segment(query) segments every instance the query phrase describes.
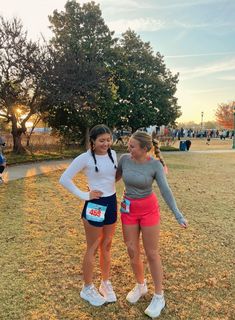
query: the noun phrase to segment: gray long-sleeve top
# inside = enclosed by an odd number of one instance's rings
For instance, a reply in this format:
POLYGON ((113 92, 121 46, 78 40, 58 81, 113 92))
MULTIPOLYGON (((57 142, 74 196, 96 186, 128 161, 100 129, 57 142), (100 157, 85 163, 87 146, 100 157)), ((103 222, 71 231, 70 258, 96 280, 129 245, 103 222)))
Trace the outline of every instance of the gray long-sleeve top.
POLYGON ((168 184, 164 170, 162 165, 160 161, 151 157, 147 162, 141 164, 136 162, 132 160, 130 154, 125 154, 120 157, 118 165, 117 174, 122 176, 125 186, 125 193, 126 197, 135 199, 139 198, 143 198, 151 194, 153 191, 152 189, 153 181, 156 180, 162 196, 169 207, 173 213, 175 217, 180 224, 186 222, 182 214, 179 210, 172 192, 168 184))

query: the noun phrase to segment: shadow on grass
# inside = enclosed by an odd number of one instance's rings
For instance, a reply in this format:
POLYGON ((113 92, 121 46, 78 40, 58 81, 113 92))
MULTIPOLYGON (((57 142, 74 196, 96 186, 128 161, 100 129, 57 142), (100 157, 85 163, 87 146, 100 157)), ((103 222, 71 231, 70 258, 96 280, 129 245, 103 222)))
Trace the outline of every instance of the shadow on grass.
MULTIPOLYGON (((85 249, 85 237, 80 217, 83 202, 66 192, 57 182, 61 173, 57 172, 12 182, 1 186, 1 210, 0 214, 1 222, 0 239, 1 243, 0 308, 0 318, 5 320, 57 319, 62 320, 92 319, 97 320, 106 319, 148 319, 143 313, 151 298, 153 287, 149 270, 146 265, 145 272, 149 287, 149 293, 135 305, 129 305, 125 299, 126 294, 135 284, 122 238, 121 226, 119 221, 113 242, 111 279, 118 298, 118 302, 98 308, 92 307, 80 299, 79 294, 82 284, 82 276, 81 265, 85 249)), ((183 158, 185 163, 181 164, 182 156, 172 158, 166 154, 165 158, 170 167, 168 178, 179 207, 189 221, 189 229, 183 230, 179 227, 155 188, 160 200, 161 210, 161 253, 164 269, 164 282, 167 307, 159 319, 176 320, 221 319, 228 320, 233 318, 234 285, 234 196, 235 180, 234 155, 229 156, 197 155, 183 158)), ((97 286, 101 283, 97 259, 95 268, 94 281, 97 286)), ((118 200, 120 200, 124 185, 120 181, 117 185, 118 200)), ((81 187, 86 188, 86 181, 83 175, 78 175, 81 187)))

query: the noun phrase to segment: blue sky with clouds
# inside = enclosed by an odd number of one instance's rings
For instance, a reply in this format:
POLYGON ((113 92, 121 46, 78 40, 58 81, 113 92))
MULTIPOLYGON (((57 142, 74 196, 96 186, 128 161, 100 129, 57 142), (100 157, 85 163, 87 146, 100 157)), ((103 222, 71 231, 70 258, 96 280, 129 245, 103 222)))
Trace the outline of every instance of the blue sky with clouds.
MULTIPOLYGON (((163 55, 167 67, 174 73, 180 72, 177 94, 183 115, 177 120, 182 121, 195 121, 199 123, 201 119, 201 112, 204 111, 204 121, 213 120, 216 107, 220 103, 225 103, 235 99, 235 0, 111 0, 99 0, 105 21, 111 29, 118 35, 130 28, 136 31, 144 41, 149 41, 155 51, 159 51, 163 55)), ((52 13, 54 9, 63 10, 66 0, 39 0, 35 1, 25 0, 0 0, 0 14, 8 18, 15 16, 21 18, 25 27, 28 31, 30 36, 35 39, 39 38, 41 32, 47 39, 51 35, 48 29, 48 15, 52 13)), ((87 1, 78 1, 82 3, 87 1)))

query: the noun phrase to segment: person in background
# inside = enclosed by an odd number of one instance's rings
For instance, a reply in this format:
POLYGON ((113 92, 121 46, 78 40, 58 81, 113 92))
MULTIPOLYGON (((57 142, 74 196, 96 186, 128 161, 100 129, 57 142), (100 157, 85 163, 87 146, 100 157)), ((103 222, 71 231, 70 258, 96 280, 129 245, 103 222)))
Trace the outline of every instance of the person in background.
POLYGON ((187 151, 189 151, 190 148, 192 143, 191 140, 187 139, 185 142, 187 151))
POLYGON ((207 135, 206 144, 209 145, 210 145, 211 137, 211 132, 209 131, 208 130, 207 135))
POLYGON ((173 213, 177 221, 181 227, 186 228, 187 222, 182 214, 179 210, 171 190, 168 184, 164 170, 164 160, 157 149, 158 160, 149 154, 153 146, 152 140, 151 136, 144 132, 137 131, 131 137, 129 141, 129 154, 125 154, 121 156, 118 164, 117 175, 117 181, 122 177, 125 187, 125 189, 120 209, 124 241, 127 247, 131 265, 136 281, 135 287, 127 294, 126 299, 131 303, 136 303, 148 290, 146 281, 144 275, 144 268, 140 253, 140 234, 142 233, 143 244, 149 265, 152 278, 154 283, 155 291, 151 302, 144 312, 151 318, 158 317, 165 306, 165 301, 162 284, 163 280, 163 272, 161 260, 159 253, 160 219, 160 213, 158 200, 152 188, 153 182, 156 181, 164 199, 173 213))
POLYGON ((4 148, 6 144, 3 138, 0 135, 0 183, 1 185, 4 181, 2 175, 3 177, 3 173, 6 167, 6 159, 4 155, 3 154, 3 146, 4 148))
POLYGON ((117 217, 117 204, 115 186, 115 178, 117 166, 117 159, 115 151, 111 150, 112 138, 112 134, 109 128, 104 125, 97 125, 90 130, 90 149, 73 160, 69 167, 65 170, 60 179, 60 183, 67 189, 76 196, 86 201, 81 214, 85 231, 87 247, 83 262, 83 272, 84 284, 79 296, 94 306, 100 306, 107 302, 115 302, 117 299, 110 280, 110 271, 111 259, 110 254, 112 239, 114 234, 117 217), (95 256, 98 249, 100 250, 100 265, 102 280, 98 291, 93 283, 93 273, 95 256), (86 192, 79 189, 72 181, 73 177, 83 169, 87 177, 90 191, 86 192))

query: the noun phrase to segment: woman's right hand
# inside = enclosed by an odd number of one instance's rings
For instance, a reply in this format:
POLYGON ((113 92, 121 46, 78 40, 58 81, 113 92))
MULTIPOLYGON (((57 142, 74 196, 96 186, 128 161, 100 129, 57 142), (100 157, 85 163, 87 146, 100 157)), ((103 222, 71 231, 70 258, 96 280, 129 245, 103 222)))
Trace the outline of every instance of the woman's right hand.
POLYGON ((89 196, 90 194, 89 198, 90 200, 95 199, 99 199, 102 195, 103 193, 101 191, 97 190, 92 190, 91 192, 90 190, 89 196))

